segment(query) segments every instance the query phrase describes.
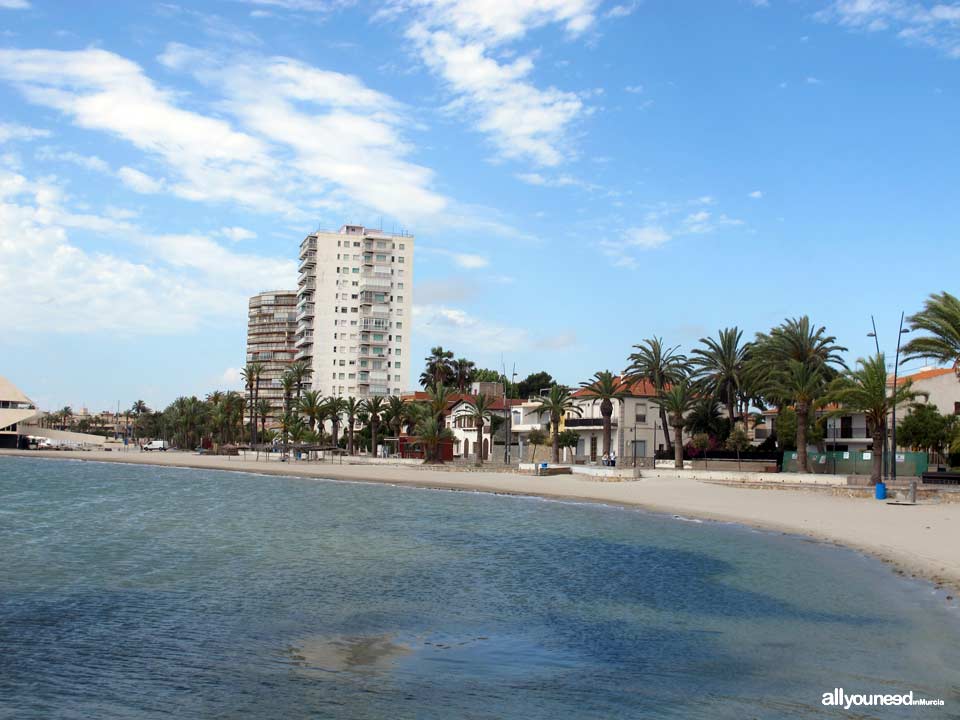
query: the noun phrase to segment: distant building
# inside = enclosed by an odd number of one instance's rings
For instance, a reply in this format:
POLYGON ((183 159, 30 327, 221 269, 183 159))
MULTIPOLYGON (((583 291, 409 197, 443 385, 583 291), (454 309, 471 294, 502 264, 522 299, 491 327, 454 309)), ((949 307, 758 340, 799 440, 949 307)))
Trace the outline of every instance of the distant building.
POLYGON ((34 420, 39 414, 34 403, 22 392, 6 379, 0 376, 0 448, 16 448, 21 446, 22 441, 18 439, 26 434, 24 427, 28 421, 34 420))
POLYGON ((409 355, 412 311, 414 236, 392 234, 356 225, 345 225, 337 232, 316 232, 306 237, 300 245, 300 272, 297 295, 296 358, 307 362, 313 367, 309 387, 326 396, 353 396, 360 397, 398 395, 409 385, 409 373, 412 359, 409 355))
POLYGON ((297 293, 293 291, 271 291, 257 294, 249 299, 246 361, 262 363, 263 369, 260 377, 259 398, 268 400, 273 411, 266 421, 268 425, 277 424, 283 412, 283 391, 279 381, 294 359, 296 351, 295 347, 297 303, 297 293))

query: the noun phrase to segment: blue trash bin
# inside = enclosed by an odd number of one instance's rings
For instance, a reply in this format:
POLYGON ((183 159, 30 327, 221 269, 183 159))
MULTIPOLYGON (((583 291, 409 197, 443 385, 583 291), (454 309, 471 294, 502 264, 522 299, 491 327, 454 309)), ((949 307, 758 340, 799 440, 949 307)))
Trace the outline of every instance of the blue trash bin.
POLYGON ((887 498, 886 487, 885 483, 879 481, 875 487, 875 499, 880 500, 884 500, 887 498))

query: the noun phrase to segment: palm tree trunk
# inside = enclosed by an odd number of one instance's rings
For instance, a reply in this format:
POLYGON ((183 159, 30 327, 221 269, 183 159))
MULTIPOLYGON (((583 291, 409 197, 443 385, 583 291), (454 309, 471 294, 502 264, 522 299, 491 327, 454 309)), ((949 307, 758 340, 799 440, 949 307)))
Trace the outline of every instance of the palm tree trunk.
POLYGON ((881 481, 883 469, 883 458, 885 441, 884 436, 884 428, 882 424, 878 427, 874 428, 872 435, 873 439, 872 466, 871 471, 871 485, 875 485, 881 481))
MULTIPOLYGON (((672 444, 668 428, 670 427, 667 421, 667 414, 665 409, 662 406, 659 411, 661 423, 666 444, 666 449, 669 454, 672 448, 672 444)), ((654 455, 657 449, 654 447, 654 455)))
POLYGON ((373 415, 370 422, 371 426, 371 455, 374 457, 378 457, 377 450, 377 444, 378 426, 379 422, 377 416, 373 415))
POLYGON ((553 463, 559 463, 559 415, 555 418, 551 418, 552 428, 551 427, 552 435, 552 445, 553 463))
POLYGON ((732 397, 727 399, 727 408, 729 423, 729 429, 732 433, 736 420, 734 405, 734 401, 732 397))
POLYGON ((478 422, 477 427, 477 438, 475 444, 475 466, 482 466, 483 460, 482 446, 483 426, 483 422, 478 422))
POLYGON ((674 449, 675 469, 683 469, 683 457, 682 434, 682 425, 679 424, 674 426, 674 449))
POLYGON ((807 428, 809 409, 806 402, 802 401, 796 403, 797 427, 797 433, 796 440, 797 446, 798 470, 801 472, 810 473, 807 451, 807 428))
POLYGON ((609 458, 611 442, 611 416, 603 412, 602 420, 603 430, 603 453, 609 458))

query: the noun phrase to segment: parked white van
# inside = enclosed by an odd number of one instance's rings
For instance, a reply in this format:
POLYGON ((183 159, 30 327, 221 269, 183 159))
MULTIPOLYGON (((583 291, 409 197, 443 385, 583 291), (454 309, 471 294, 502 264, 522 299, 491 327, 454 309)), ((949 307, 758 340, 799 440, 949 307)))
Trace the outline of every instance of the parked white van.
POLYGON ((150 451, 154 450, 165 451, 169 448, 169 443, 163 440, 154 440, 149 443, 143 445, 143 451, 150 451))

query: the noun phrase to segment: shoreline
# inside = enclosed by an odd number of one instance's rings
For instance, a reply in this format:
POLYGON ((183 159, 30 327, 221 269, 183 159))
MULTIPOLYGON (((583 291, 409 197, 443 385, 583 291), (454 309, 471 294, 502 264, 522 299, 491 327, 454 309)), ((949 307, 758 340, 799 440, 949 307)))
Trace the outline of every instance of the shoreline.
POLYGON ((890 564, 897 574, 931 582, 937 589, 950 590, 955 598, 960 587, 960 503, 950 503, 897 506, 864 498, 841 497, 813 491, 789 491, 721 485, 701 479, 642 478, 623 482, 601 482, 568 475, 541 477, 516 473, 448 470, 424 467, 366 463, 323 464, 292 461, 288 463, 246 461, 235 457, 200 455, 180 451, 145 453, 133 451, 30 451, 0 450, 0 457, 20 457, 205 469, 302 478, 374 483, 430 489, 473 491, 632 507, 663 514, 725 522, 805 537, 855 550, 890 564))

